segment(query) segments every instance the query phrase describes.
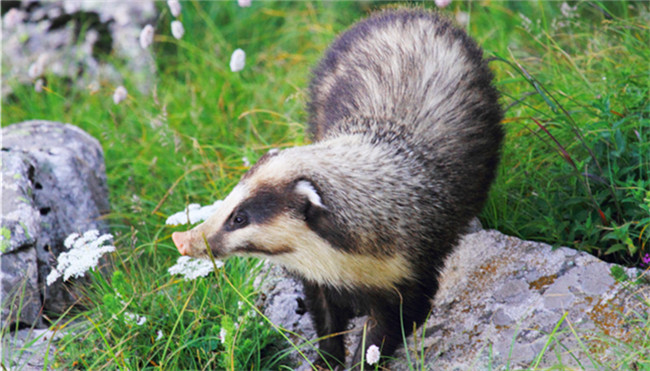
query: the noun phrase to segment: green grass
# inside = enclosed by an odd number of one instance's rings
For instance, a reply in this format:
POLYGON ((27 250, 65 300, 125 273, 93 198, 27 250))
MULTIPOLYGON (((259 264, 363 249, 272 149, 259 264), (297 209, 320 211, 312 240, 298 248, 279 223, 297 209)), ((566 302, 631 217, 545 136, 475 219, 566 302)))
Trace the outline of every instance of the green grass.
MULTIPOLYGON (((165 218, 193 202, 207 204, 224 197, 246 170, 241 157, 254 161, 270 148, 305 144, 305 107, 309 71, 335 36, 356 20, 386 3, 312 2, 254 2, 251 8, 239 8, 235 2, 184 2, 181 18, 187 33, 177 42, 168 32, 171 17, 161 1, 153 48, 157 73, 153 91, 141 92, 132 73, 122 68, 129 99, 116 106, 111 99, 115 87, 105 81, 97 93, 71 86, 67 80, 48 75, 46 91, 40 94, 9 79, 15 93, 2 102, 2 125, 34 118, 73 123, 98 138, 104 148, 112 209, 109 219, 118 251, 111 259, 108 276, 95 273, 84 300, 85 310, 77 310, 55 324, 57 330, 71 330, 61 343, 54 366, 89 369, 151 369, 280 368, 293 346, 262 317, 250 313, 257 294, 252 286, 256 261, 234 258, 208 278, 187 282, 166 272, 179 256, 170 239, 171 232, 182 229, 165 226, 165 218), (247 52, 246 68, 238 74, 228 70, 229 57, 237 47, 247 52), (137 314, 148 318, 143 325, 134 324, 125 313, 137 314), (221 328, 228 328, 225 345, 218 339, 221 328)), ((573 19, 563 15, 560 2, 455 2, 444 12, 452 16, 462 11, 470 15, 466 30, 486 49, 506 111, 507 138, 498 177, 481 218, 485 226, 516 236, 584 249, 608 260, 636 266, 650 249, 650 131, 648 5, 640 2, 578 2, 573 19)), ((647 335, 647 321, 638 325, 647 335)), ((125 63, 108 56, 119 67, 125 63)))

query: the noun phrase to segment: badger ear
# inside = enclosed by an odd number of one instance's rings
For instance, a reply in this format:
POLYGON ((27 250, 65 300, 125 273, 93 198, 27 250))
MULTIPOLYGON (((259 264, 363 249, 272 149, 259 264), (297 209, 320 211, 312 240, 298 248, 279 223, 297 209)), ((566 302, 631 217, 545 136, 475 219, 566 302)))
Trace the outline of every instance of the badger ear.
POLYGON ((299 195, 306 197, 308 203, 315 207, 326 209, 322 202, 321 197, 318 193, 312 182, 307 180, 299 180, 295 186, 295 192, 299 195))
POLYGON ((317 233, 321 237, 326 240, 333 246, 344 249, 353 246, 346 230, 335 222, 332 211, 328 207, 324 205, 321 196, 317 190, 317 188, 310 180, 299 180, 295 186, 295 192, 301 199, 300 211, 310 229, 317 233))

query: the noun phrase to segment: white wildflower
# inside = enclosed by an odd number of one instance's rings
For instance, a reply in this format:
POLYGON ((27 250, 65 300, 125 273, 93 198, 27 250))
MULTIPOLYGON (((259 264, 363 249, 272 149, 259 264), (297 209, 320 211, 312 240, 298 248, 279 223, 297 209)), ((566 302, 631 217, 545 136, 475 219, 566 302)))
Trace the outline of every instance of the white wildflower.
POLYGON ((230 68, 232 72, 237 72, 243 70, 245 63, 246 56, 245 52, 241 49, 237 48, 233 53, 231 57, 230 64, 230 68))
POLYGON ((521 13, 519 13, 519 15, 522 20, 522 25, 525 30, 529 32, 531 31, 531 27, 533 23, 530 19, 523 14, 521 13))
POLYGON ((469 13, 462 11, 460 11, 456 13, 455 17, 458 24, 465 27, 466 26, 468 25, 470 18, 469 13))
POLYGON ((157 335, 155 339, 155 341, 157 341, 163 338, 163 332, 161 330, 157 330, 157 335))
POLYGON ((135 324, 139 326, 142 326, 145 322, 146 324, 146 317, 137 315, 137 314, 132 313, 128 312, 125 312, 124 315, 128 322, 134 323, 135 324))
POLYGON ((578 16, 577 11, 578 4, 572 7, 566 2, 563 2, 560 7, 561 12, 564 17, 567 18, 572 19, 570 18, 575 18, 578 16))
POLYGON ((123 86, 118 86, 115 91, 113 95, 113 100, 115 104, 118 104, 127 98, 128 93, 125 87, 123 86))
POLYGON ((252 2, 252 0, 238 0, 238 5, 241 7, 250 7, 252 2))
POLYGON ((100 91, 100 86, 99 81, 95 80, 95 81, 90 82, 87 88, 89 91, 91 95, 95 94, 100 91))
POLYGON ((171 27, 172 35, 177 39, 181 39, 184 34, 185 31, 183 26, 181 22, 177 20, 175 20, 171 23, 171 27))
POLYGON ((47 278, 48 287, 62 275, 65 282, 71 277, 77 278, 85 275, 86 271, 97 266, 101 257, 106 253, 115 251, 115 246, 104 244, 114 237, 108 233, 100 236, 98 230, 90 230, 82 236, 76 233, 72 234, 65 239, 64 244, 69 250, 60 254, 57 259, 57 266, 50 273, 47 278))
MULTIPOLYGON (((178 274, 183 275, 186 281, 193 280, 199 277, 205 277, 213 271, 214 267, 211 260, 192 258, 188 256, 180 256, 175 265, 169 268, 168 271, 171 275, 176 275, 178 274)), ((221 268, 223 266, 223 262, 219 260, 215 260, 215 264, 217 268, 221 268)))
POLYGON ((181 11, 181 5, 179 1, 175 0, 168 0, 167 2, 168 6, 172 15, 172 16, 177 17, 180 15, 181 11))
POLYGON ((3 21, 3 25, 8 29, 13 29, 17 27, 24 18, 25 17, 25 13, 16 8, 11 8, 5 15, 3 21))
POLYGON ((44 81, 42 78, 40 78, 35 82, 34 87, 35 92, 40 93, 43 91, 44 81))
POLYGON ((251 165, 250 161, 249 160, 245 155, 243 158, 242 156, 242 161, 244 166, 246 167, 250 167, 251 165))
POLYGON ((61 275, 61 273, 55 268, 54 267, 46 279, 48 287, 49 286, 58 279, 61 275))
POLYGON ((153 42, 154 36, 154 27, 149 24, 147 24, 142 30, 140 34, 139 39, 140 46, 144 49, 148 48, 153 42))
POLYGON ((451 2, 451 0, 435 0, 435 5, 440 8, 444 8, 448 6, 451 2))
POLYGON ((373 344, 369 347, 368 348, 366 354, 366 362, 370 365, 376 364, 379 361, 380 357, 380 352, 379 347, 373 344))
POLYGON ((64 1, 63 3, 64 11, 68 14, 72 14, 77 12, 82 9, 81 8, 81 4, 82 5, 80 1, 64 1))
POLYGON ((223 202, 222 200, 216 200, 212 205, 202 206, 198 204, 192 204, 188 205, 186 209, 180 212, 175 213, 167 218, 166 224, 169 225, 194 224, 198 222, 206 220, 212 215, 213 215, 223 202))
POLYGON ((221 343, 225 343, 226 339, 226 337, 227 333, 225 328, 221 328, 220 332, 219 333, 219 338, 221 342, 221 343))
POLYGON ((47 54, 41 54, 35 62, 31 64, 28 70, 28 74, 29 78, 34 79, 42 75, 43 75, 48 58, 47 54))

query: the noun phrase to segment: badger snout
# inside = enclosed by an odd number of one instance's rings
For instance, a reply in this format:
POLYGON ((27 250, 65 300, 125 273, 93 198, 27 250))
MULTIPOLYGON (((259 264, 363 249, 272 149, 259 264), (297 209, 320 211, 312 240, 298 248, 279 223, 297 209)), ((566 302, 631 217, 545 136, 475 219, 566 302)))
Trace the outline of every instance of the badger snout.
POLYGON ((174 232, 172 235, 172 239, 177 248, 181 255, 189 255, 190 237, 190 232, 188 231, 186 232, 174 232))
MULTIPOLYGON (((182 232, 174 232, 172 235, 172 239, 181 255, 185 255, 197 258, 207 258, 209 255, 207 249, 209 248, 203 232, 193 229, 182 232)), ((211 249, 214 255, 218 255, 214 249, 211 249)))

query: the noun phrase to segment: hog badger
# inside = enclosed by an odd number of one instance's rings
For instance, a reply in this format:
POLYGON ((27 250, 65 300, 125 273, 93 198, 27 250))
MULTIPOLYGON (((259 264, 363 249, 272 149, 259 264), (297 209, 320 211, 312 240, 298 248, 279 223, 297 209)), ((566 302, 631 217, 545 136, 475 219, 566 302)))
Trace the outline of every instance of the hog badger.
POLYGON ((502 115, 490 71, 479 47, 463 32, 441 16, 418 8, 383 11, 355 24, 334 42, 314 71, 309 90, 309 125, 314 141, 311 145, 269 151, 245 174, 214 215, 190 231, 173 233, 172 239, 182 255, 208 257, 207 248, 217 258, 238 255, 262 257, 285 267, 303 280, 307 306, 320 339, 318 363, 339 367, 346 361, 342 335, 353 315, 369 314, 364 350, 360 344, 352 358, 352 367, 358 367, 368 347, 376 344, 388 356, 429 314, 443 263, 458 241, 459 234, 481 210, 497 168, 503 133, 499 123, 502 115))

